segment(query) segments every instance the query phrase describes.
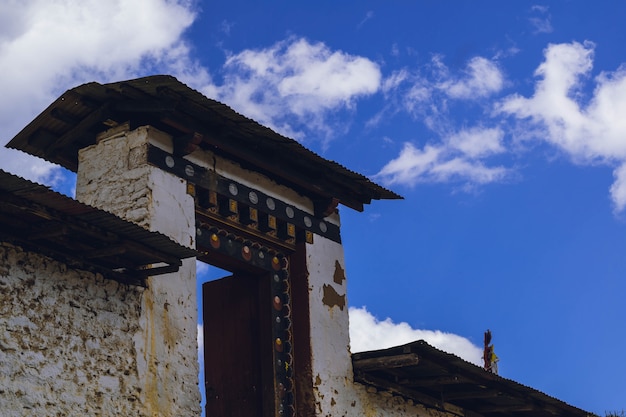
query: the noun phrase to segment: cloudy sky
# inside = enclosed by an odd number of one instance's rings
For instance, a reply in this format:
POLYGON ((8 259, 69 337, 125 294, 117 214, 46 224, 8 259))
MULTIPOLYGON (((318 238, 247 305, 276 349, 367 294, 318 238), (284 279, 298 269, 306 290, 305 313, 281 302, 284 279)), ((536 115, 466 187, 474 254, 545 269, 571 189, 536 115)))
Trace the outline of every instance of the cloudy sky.
MULTIPOLYGON (((596 413, 626 408, 626 329, 626 54, 625 3, 613 1, 504 2, 500 1, 346 2, 240 1, 218 2, 187 0, 0 0, 0 140, 3 145, 64 90, 89 81, 109 82, 158 73, 172 74, 199 91, 296 140, 323 156, 365 175, 404 196, 406 200, 377 202, 361 213, 342 208, 354 350, 372 349, 422 339, 477 363, 484 330, 491 328, 502 375, 596 413)), ((40 160, 1 148, 0 168, 72 193, 73 176, 40 160)))

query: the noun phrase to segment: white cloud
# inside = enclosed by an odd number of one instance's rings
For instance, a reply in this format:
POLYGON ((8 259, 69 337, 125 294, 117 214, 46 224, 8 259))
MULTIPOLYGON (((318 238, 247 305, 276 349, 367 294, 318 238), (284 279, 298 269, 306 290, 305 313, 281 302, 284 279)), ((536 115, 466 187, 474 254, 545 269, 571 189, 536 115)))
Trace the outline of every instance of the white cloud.
POLYGON ((395 71, 388 77, 385 78, 382 83, 382 91, 386 94, 396 89, 396 88, 410 77, 410 72, 406 69, 400 69, 402 70, 395 71))
POLYGON ((206 276, 209 272, 210 268, 209 264, 206 263, 201 261, 196 260, 196 275, 200 277, 202 277, 206 276))
POLYGON ((410 185, 415 183, 435 165, 439 159, 442 149, 437 147, 426 145, 423 150, 417 149, 410 143, 405 143, 400 155, 395 159, 387 163, 375 177, 387 185, 400 184, 406 184, 410 185))
POLYGON ((400 53, 397 43, 393 43, 391 49, 390 54, 395 57, 397 57, 401 54, 400 53))
POLYGON ((471 192, 477 185, 506 180, 512 171, 506 167, 489 165, 486 158, 506 152, 503 129, 497 128, 487 128, 480 126, 457 130, 455 121, 450 117, 450 109, 458 103, 465 107, 469 105, 490 106, 484 99, 500 92, 504 86, 505 78, 496 61, 478 56, 469 60, 463 71, 455 73, 446 66, 442 55, 434 55, 428 64, 418 71, 410 71, 405 68, 394 72, 383 80, 381 89, 388 104, 378 113, 368 120, 366 126, 371 127, 389 119, 390 115, 402 109, 418 120, 436 135, 434 139, 420 148, 411 143, 405 143, 398 156, 386 164, 373 178, 389 186, 396 184, 413 186, 419 183, 440 183, 453 182, 461 185, 461 189, 471 192))
MULTIPOLYGON (((189 48, 180 38, 196 17, 189 0, 143 0, 133 1, 113 0, 104 2, 97 0, 74 1, 70 0, 10 0, 3 3, 0 19, 0 88, 3 98, 0 102, 0 146, 4 144, 64 90, 84 82, 96 80, 103 82, 133 77, 157 67, 176 74, 188 81, 208 83, 207 73, 188 58, 189 48)), ((18 152, 0 148, 0 164, 3 168, 33 180, 50 182, 58 173, 52 165, 18 152)))
POLYGON ((500 181, 506 178, 508 170, 501 166, 491 167, 485 166, 481 161, 473 161, 458 157, 444 161, 436 165, 431 168, 431 174, 435 182, 448 182, 453 180, 457 180, 466 183, 464 188, 468 190, 473 189, 473 185, 480 184, 486 184, 500 181))
POLYGON ((416 71, 411 71, 405 68, 394 72, 383 80, 382 89, 387 100, 394 100, 401 104, 403 109, 417 119, 422 119, 446 113, 451 101, 478 101, 500 92, 505 84, 505 78, 496 61, 478 56, 474 57, 468 61, 465 68, 459 72, 453 72, 445 65, 443 56, 438 54, 433 56, 428 64, 416 71))
POLYGON ((200 365, 200 369, 203 370, 204 358, 204 346, 203 329, 203 325, 201 324, 197 324, 197 336, 198 354, 198 358, 200 365))
POLYGON ((529 20, 534 29, 533 32, 535 34, 545 33, 549 33, 553 32, 553 27, 552 27, 550 18, 531 17, 529 20))
POLYGON ((371 213, 368 215, 368 219, 370 222, 374 222, 378 220, 382 215, 379 213, 371 213))
POLYGON ((474 128, 461 131, 451 136, 448 140, 450 146, 461 151, 461 152, 470 157, 479 157, 504 152, 504 148, 502 144, 504 133, 501 129, 497 128, 484 129, 478 128, 474 128))
POLYGON ((447 79, 436 86, 443 91, 450 97, 456 99, 474 99, 488 96, 501 90, 504 83, 504 78, 499 68, 494 62, 483 57, 474 57, 468 63, 464 76, 457 79, 447 79))
POLYGON ((220 25, 220 28, 223 33, 228 36, 230 36, 232 28, 235 26, 235 23, 227 21, 228 20, 223 20, 220 25))
POLYGON ((512 115, 526 125, 525 130, 537 132, 536 139, 550 143, 563 151, 579 164, 605 164, 617 169, 614 173, 615 179, 610 192, 616 211, 623 211, 626 206, 626 176, 623 167, 626 162, 626 73, 626 67, 621 67, 613 72, 604 72, 595 78, 595 88, 590 99, 586 103, 582 91, 584 82, 589 78, 593 63, 594 45, 588 42, 583 44, 574 42, 566 44, 550 44, 544 52, 545 60, 537 69, 535 74, 539 79, 536 83, 534 93, 530 98, 514 94, 504 99, 497 108, 498 112, 512 115))
POLYGON ((310 42, 304 39, 291 38, 261 50, 246 50, 230 56, 223 67, 224 82, 219 87, 215 85, 208 70, 192 57, 192 50, 184 38, 185 31, 195 19, 194 2, 190 0, 140 0, 132 2, 87 0, 79 2, 72 0, 8 0, 0 17, 0 90, 4 93, 0 105, 0 167, 33 180, 51 184, 63 176, 56 166, 2 146, 64 90, 88 81, 109 82, 155 73, 169 73, 209 96, 225 102, 244 114, 291 137, 302 138, 311 131, 325 143, 340 131, 345 131, 350 125, 344 116, 355 108, 356 99, 376 93, 380 89, 381 73, 378 65, 368 59, 331 49, 323 43, 310 42))
POLYGON ((613 201, 617 210, 619 211, 626 207, 626 163, 624 163, 614 170, 614 182, 610 188, 610 194, 613 201))
POLYGON ((531 11, 534 15, 529 18, 529 22, 533 28, 533 34, 549 33, 553 33, 553 28, 551 22, 551 16, 548 12, 549 10, 548 6, 534 5, 531 7, 531 11))
POLYGON ((487 166, 485 159, 493 155, 502 153, 506 151, 502 143, 504 132, 497 128, 474 128, 460 131, 443 139, 441 143, 425 145, 421 150, 410 143, 405 143, 398 157, 388 163, 373 177, 387 185, 399 184, 413 186, 419 183, 438 183, 451 182, 462 183, 464 189, 471 190, 476 185, 502 181, 510 176, 511 170, 501 166, 487 166))
POLYGON ((201 396, 201 406, 204 410, 204 407, 206 400, 205 396, 206 394, 204 387, 205 387, 205 381, 204 358, 204 343, 203 324, 197 324, 197 335, 198 357, 199 370, 198 379, 201 396))
POLYGON ((368 11, 365 16, 357 26, 357 29, 359 29, 368 21, 374 17, 374 12, 372 11, 368 11))
POLYGON ((249 117, 293 137, 302 138, 301 128, 306 124, 306 128, 323 132, 328 138, 333 136, 333 127, 328 124, 327 116, 340 109, 352 109, 357 98, 373 94, 379 90, 381 82, 381 73, 377 64, 366 58, 350 55, 340 51, 334 51, 322 43, 311 43, 305 39, 292 38, 259 50, 245 50, 229 57, 224 67, 224 83, 217 91, 220 99, 249 117))
POLYGON ((360 308, 350 307, 349 311, 350 323, 349 327, 352 352, 357 352, 387 348, 404 344, 419 340, 423 340, 435 347, 446 352, 451 353, 479 366, 482 364, 482 349, 475 345, 468 339, 458 335, 438 331, 414 329, 406 322, 395 323, 389 318, 381 321, 375 317, 364 307, 360 308))

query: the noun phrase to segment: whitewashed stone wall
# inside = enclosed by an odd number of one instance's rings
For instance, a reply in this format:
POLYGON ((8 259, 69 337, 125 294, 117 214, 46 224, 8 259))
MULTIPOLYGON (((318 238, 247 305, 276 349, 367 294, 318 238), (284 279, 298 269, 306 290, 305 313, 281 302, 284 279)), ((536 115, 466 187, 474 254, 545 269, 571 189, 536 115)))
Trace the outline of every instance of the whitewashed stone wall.
MULTIPOLYGON (((197 322, 195 259, 184 260, 179 272, 149 278, 146 289, 122 285, 93 274, 69 269, 63 264, 7 244, 0 244, 0 416, 71 416, 75 415, 112 416, 200 416, 200 395, 198 387, 197 322)), ((195 223, 193 199, 187 194, 185 181, 146 164, 147 144, 151 139, 162 146, 171 146, 168 135, 145 126, 131 132, 123 128, 102 134, 97 144, 80 151, 77 184, 77 199, 113 213, 153 231, 158 231, 186 246, 195 247, 195 223)))
POLYGON ((124 285, 87 272, 68 269, 66 265, 8 244, 0 244, 0 415, 6 417, 29 416, 99 416, 137 415, 143 388, 138 380, 136 347, 132 336, 139 331, 140 305, 143 289, 124 285))
MULTIPOLYGON (((125 125, 99 135, 97 144, 80 151, 76 195, 78 200, 110 212, 153 231, 157 231, 188 247, 195 247, 195 212, 193 198, 186 193, 186 181, 147 164, 147 145, 152 143, 171 151, 171 137, 147 125, 129 132, 125 125)), ((177 273, 150 277, 138 307, 139 314, 137 331, 132 334, 140 391, 137 410, 141 415, 156 416, 200 416, 200 395, 198 384, 197 323, 195 259, 186 259, 177 273)))
MULTIPOLYGON (((0 254, 0 409, 7 416, 45 415, 90 415, 195 416, 200 415, 196 331, 197 315, 194 260, 186 261, 178 273, 150 278, 146 289, 130 288, 89 274, 65 269, 63 265, 3 244, 0 254)), ((77 185, 77 199, 164 234, 184 245, 194 247, 195 228, 193 199, 186 194, 185 181, 146 164, 146 152, 149 141, 171 152, 171 138, 153 128, 145 127, 132 131, 117 129, 101 135, 97 144, 80 151, 77 185)), ((316 235, 314 244, 307 245, 307 266, 309 282, 312 370, 316 416, 443 416, 388 393, 380 393, 354 382, 350 357, 345 267, 342 245, 316 235)), ((259 174, 249 172, 232 163, 202 152, 189 155, 194 162, 216 169, 221 174, 252 186, 310 212, 313 206, 309 200, 259 174)), ((338 215, 329 220, 339 225, 338 215)))

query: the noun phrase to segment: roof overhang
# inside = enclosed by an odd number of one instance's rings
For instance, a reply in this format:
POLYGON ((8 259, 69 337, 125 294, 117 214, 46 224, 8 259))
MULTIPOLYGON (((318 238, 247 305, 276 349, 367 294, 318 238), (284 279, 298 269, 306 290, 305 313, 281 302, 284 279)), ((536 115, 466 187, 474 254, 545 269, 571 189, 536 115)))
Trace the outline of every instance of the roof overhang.
POLYGON ((81 203, 51 190, 46 187, 0 170, 0 241, 9 242, 43 254, 81 269, 100 273, 107 278, 130 284, 143 285, 146 277, 178 271, 183 259, 200 255, 194 249, 183 247, 160 233, 152 232, 109 213, 81 203))
POLYGON ((28 152, 76 172, 78 161, 78 150, 95 143, 97 134, 113 126, 129 122, 132 128, 144 125, 151 125, 172 135, 175 154, 184 155, 202 148, 240 163, 244 167, 263 173, 277 182, 288 186, 309 197, 317 204, 328 207, 336 201, 359 211, 373 200, 403 198, 396 194, 374 183, 366 177, 318 155, 307 149, 294 140, 281 135, 262 125, 237 113, 227 106, 204 96, 171 76, 159 75, 108 84, 90 83, 70 89, 55 101, 11 140, 6 146, 28 152))
POLYGON ((411 399, 427 407, 461 416, 474 417, 502 417, 506 416, 527 417, 552 417, 556 416, 589 417, 591 414, 531 388, 489 372, 458 357, 439 350, 422 340, 387 349, 352 354, 355 381, 411 399))

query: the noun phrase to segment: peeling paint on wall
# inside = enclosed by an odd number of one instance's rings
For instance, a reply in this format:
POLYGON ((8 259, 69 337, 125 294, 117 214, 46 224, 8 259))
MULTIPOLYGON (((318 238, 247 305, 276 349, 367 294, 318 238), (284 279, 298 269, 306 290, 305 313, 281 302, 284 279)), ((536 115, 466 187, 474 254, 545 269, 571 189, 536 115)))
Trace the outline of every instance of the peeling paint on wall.
POLYGON ((331 285, 323 284, 323 295, 322 302, 327 306, 331 308, 336 306, 343 310, 346 304, 346 295, 339 295, 335 289, 331 285))
POLYGON ((336 284, 338 284, 342 285, 346 278, 345 275, 345 271, 337 259, 335 262, 335 271, 333 275, 333 279, 336 284))

